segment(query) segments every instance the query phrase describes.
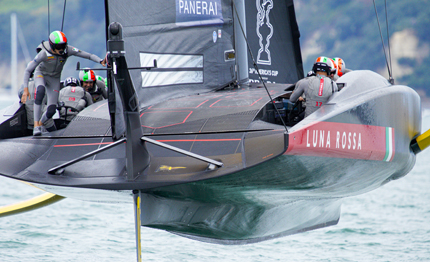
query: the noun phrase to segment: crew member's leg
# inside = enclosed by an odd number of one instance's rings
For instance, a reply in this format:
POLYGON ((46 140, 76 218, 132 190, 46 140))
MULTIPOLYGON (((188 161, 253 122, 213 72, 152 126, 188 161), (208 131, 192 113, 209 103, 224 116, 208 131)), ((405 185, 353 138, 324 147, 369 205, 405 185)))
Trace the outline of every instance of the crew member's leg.
POLYGON ((56 112, 60 86, 60 78, 54 78, 49 76, 45 76, 46 85, 47 89, 46 96, 47 94, 47 110, 42 115, 40 122, 44 124, 46 127, 48 131, 55 131, 56 129, 55 125, 53 121, 50 121, 56 112))
POLYGON ((42 102, 45 95, 46 88, 45 87, 45 82, 44 78, 41 74, 35 73, 34 84, 36 88, 34 104, 34 124, 33 135, 36 136, 41 135, 42 131, 41 127, 42 123, 40 122, 41 116, 42 106, 42 102))

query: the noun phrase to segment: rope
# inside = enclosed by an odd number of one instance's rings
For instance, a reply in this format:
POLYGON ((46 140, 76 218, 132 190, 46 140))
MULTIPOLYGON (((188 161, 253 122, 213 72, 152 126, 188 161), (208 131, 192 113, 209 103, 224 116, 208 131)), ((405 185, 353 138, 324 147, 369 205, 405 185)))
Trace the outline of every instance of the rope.
POLYGON ((51 32, 50 29, 50 9, 49 2, 51 1, 48 0, 48 36, 49 36, 51 32))
POLYGON ((66 0, 64 0, 63 14, 62 21, 61 32, 63 32, 63 28, 65 15, 66 4, 66 0))
MULTIPOLYGON (((376 16, 379 29, 382 45, 386 62, 389 76, 389 80, 392 84, 394 83, 394 79, 392 77, 390 66, 388 62, 387 56, 385 48, 385 44, 384 43, 381 29, 378 15, 376 5, 375 0, 373 0, 374 7, 376 16)), ((387 29, 388 31, 388 28, 387 29)), ((388 37, 389 39, 389 36, 388 37)))
POLYGON ((391 78, 389 79, 390 81, 390 83, 394 84, 394 79, 392 77, 392 69, 393 71, 392 64, 391 54, 390 43, 389 31, 388 24, 388 16, 387 5, 387 1, 385 0, 385 8, 386 22, 388 43, 389 58, 390 64, 391 78))

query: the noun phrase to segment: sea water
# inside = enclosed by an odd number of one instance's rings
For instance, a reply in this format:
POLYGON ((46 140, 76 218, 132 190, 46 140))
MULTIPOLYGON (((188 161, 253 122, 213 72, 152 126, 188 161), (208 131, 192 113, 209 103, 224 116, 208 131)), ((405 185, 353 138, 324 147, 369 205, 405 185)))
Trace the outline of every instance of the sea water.
MULTIPOLYGON (((418 154, 415 167, 407 176, 391 182, 376 190, 359 196, 344 199, 339 223, 334 226, 254 244, 237 246, 225 246, 198 242, 159 230, 142 228, 142 261, 241 261, 413 261, 430 261, 430 149, 418 154)), ((23 214, 0 218, 0 262, 33 261, 136 261, 133 205, 124 205, 93 203, 70 199, 66 199, 47 207, 23 214)), ((18 202, 41 194, 40 190, 11 179, 0 177, 0 206, 18 202)), ((423 132, 430 127, 430 110, 424 110, 423 115, 423 132)))

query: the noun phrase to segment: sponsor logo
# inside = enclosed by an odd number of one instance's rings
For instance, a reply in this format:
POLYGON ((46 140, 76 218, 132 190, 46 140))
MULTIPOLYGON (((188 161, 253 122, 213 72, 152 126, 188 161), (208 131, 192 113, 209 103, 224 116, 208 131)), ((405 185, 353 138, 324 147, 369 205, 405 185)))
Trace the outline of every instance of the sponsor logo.
POLYGON ((257 64, 271 65, 271 54, 269 49, 270 43, 270 39, 272 38, 274 30, 269 18, 270 11, 273 7, 273 0, 256 0, 257 14, 257 27, 256 29, 259 40, 260 49, 258 50, 257 59, 257 64))
POLYGON ((192 26, 214 24, 222 24, 223 22, 221 0, 176 0, 176 24, 188 26, 192 26))
POLYGON ((384 161, 388 162, 393 160, 395 152, 395 135, 394 128, 366 125, 338 123, 324 122, 319 122, 290 133, 289 138, 289 146, 285 154, 290 155, 300 155, 345 158, 362 159, 384 161))
POLYGON ((213 31, 213 42, 216 43, 217 39, 217 35, 216 31, 213 31))
MULTIPOLYGON (((279 73, 280 72, 276 70, 260 69, 258 71, 254 68, 249 68, 249 75, 255 75, 258 77, 259 73, 261 75, 263 80, 267 83, 277 83, 274 81, 269 79, 269 77, 277 77, 279 73)), ((259 78, 257 79, 249 79, 250 82, 258 83, 260 82, 259 78)))
POLYGON ((18 117, 17 117, 13 119, 8 123, 10 123, 10 127, 17 125, 19 122, 19 121, 18 117))
POLYGON ((275 77, 280 73, 276 70, 271 70, 263 69, 259 69, 257 73, 257 70, 254 68, 249 68, 249 74, 253 74, 258 75, 258 73, 263 76, 275 76, 275 77))
POLYGON ((168 171, 181 169, 185 169, 187 167, 175 167, 164 165, 162 165, 158 167, 156 171, 157 172, 164 171, 168 171))
POLYGON ((332 148, 332 140, 336 149, 361 150, 362 148, 361 137, 361 133, 336 131, 335 138, 336 139, 332 139, 332 136, 330 130, 312 130, 310 135, 310 130, 306 130, 306 147, 310 147, 314 148, 318 147, 323 148, 332 148))
POLYGON ((318 95, 321 96, 323 95, 324 83, 324 78, 322 77, 320 77, 320 82, 318 95))

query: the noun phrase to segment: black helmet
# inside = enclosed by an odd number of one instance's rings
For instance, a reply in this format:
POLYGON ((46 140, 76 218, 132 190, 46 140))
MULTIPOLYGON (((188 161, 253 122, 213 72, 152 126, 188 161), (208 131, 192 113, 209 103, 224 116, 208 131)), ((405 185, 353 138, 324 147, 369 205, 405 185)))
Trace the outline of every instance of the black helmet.
POLYGON ((331 71, 331 67, 326 63, 321 62, 317 62, 315 63, 314 64, 312 70, 313 71, 315 72, 322 71, 327 73, 327 75, 330 75, 331 71))
POLYGON ((80 81, 77 79, 73 77, 69 77, 64 80, 64 85, 67 86, 80 86, 80 81))

